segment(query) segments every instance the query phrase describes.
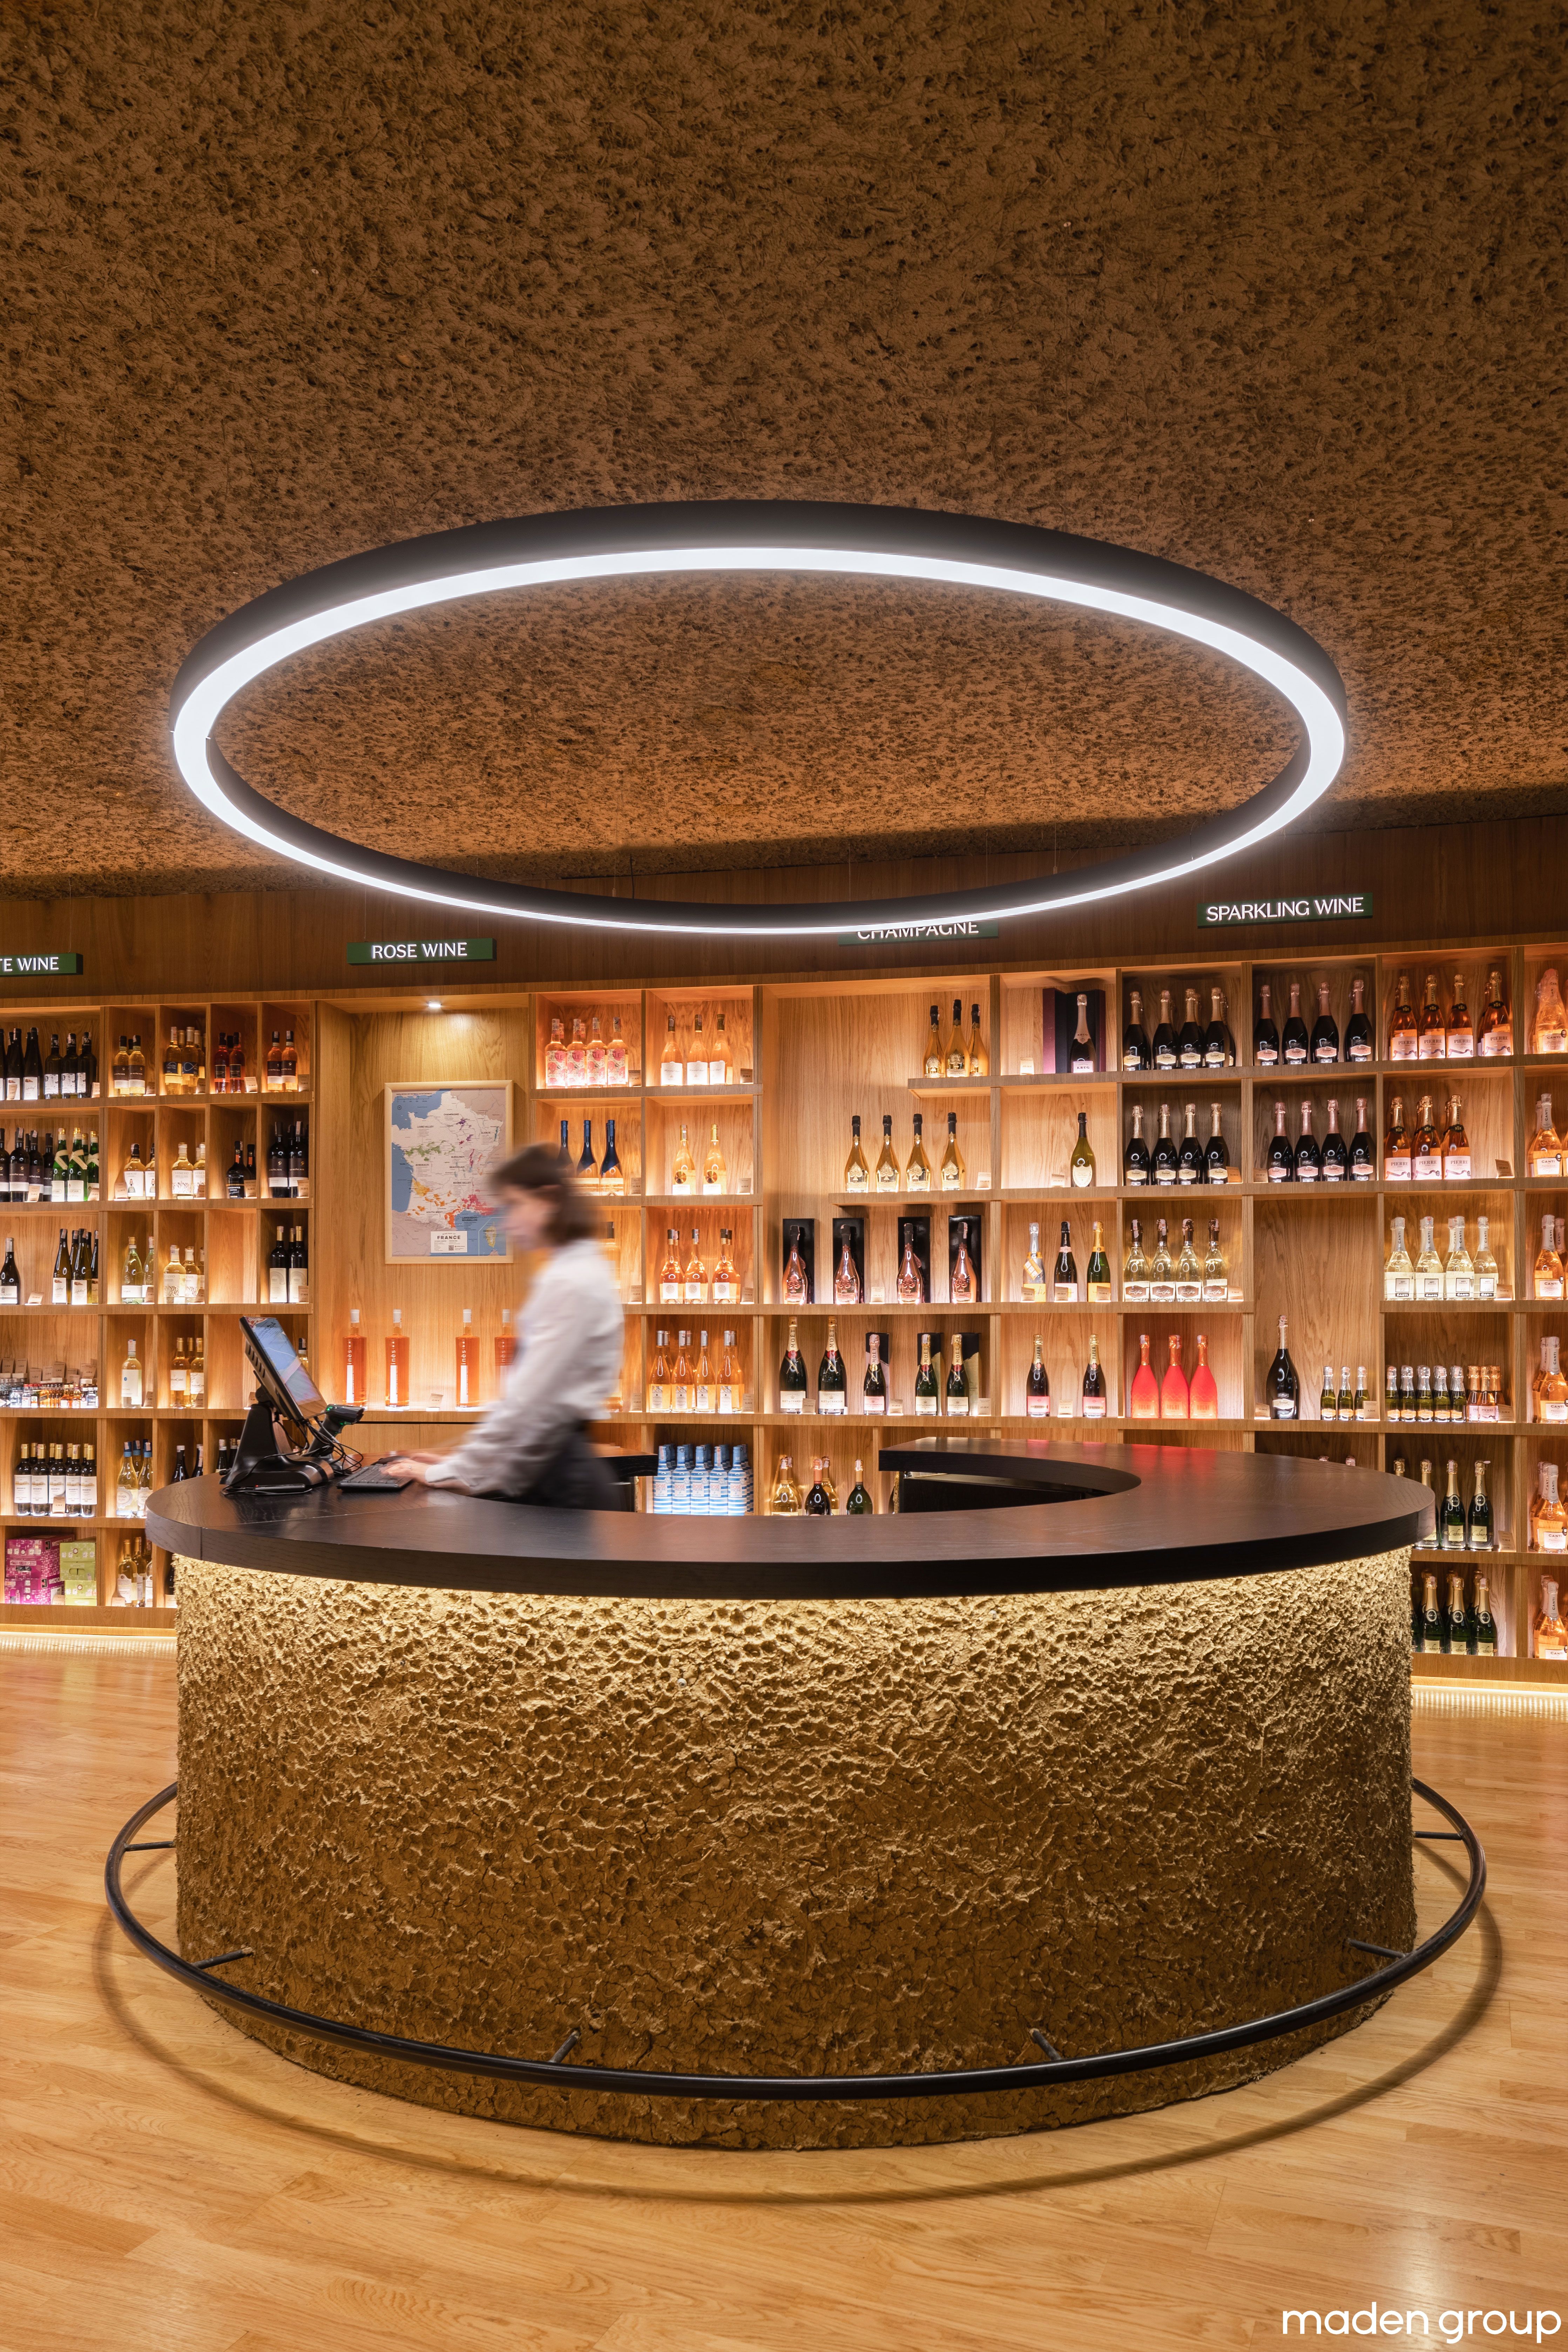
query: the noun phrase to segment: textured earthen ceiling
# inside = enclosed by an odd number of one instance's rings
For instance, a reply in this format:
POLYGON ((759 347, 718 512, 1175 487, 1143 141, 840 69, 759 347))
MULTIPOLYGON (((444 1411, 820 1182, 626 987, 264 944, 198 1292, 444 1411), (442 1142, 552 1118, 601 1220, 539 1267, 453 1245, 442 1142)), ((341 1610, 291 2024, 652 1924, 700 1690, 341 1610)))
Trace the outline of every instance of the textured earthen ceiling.
MULTIPOLYGON (((6 349, 1 890, 159 889, 300 879, 200 815, 171 766, 167 688, 188 646, 221 614, 277 582, 370 544, 495 516, 621 500, 791 495, 961 509, 1051 524, 1194 563, 1276 603, 1327 646, 1347 680, 1352 748, 1327 814, 1376 823, 1565 806, 1561 115, 1568 78, 1557 12, 1405 6, 721 8, 171 1, 56 12, 13 5, 0 28, 0 281, 6 349)), ((1164 834, 1255 790, 1290 740, 1270 701, 1203 656, 944 593, 745 581, 553 593, 529 608, 497 599, 329 648, 251 690, 225 730, 230 756, 284 803, 381 846, 524 876, 700 866, 1164 834)))

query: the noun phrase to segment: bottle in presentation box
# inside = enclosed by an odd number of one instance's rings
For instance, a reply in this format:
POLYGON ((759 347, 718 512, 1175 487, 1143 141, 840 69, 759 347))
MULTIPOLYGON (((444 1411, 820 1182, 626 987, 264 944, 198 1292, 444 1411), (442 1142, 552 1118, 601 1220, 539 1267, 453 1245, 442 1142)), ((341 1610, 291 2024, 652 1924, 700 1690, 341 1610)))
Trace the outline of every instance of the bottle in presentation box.
POLYGON ((834 1282, 834 1304, 840 1306, 858 1306, 864 1298, 865 1218, 858 1215, 836 1216, 831 1223, 835 1266, 834 1282))
POLYGON ((794 1219, 784 1222, 781 1234, 782 1265, 781 1286, 784 1304, 795 1306, 811 1304, 815 1298, 815 1219, 794 1219))
POLYGON ((392 1330, 385 1339, 385 1403, 389 1409, 403 1409, 409 1402, 409 1341, 402 1328, 402 1310, 395 1307, 392 1311, 392 1330))

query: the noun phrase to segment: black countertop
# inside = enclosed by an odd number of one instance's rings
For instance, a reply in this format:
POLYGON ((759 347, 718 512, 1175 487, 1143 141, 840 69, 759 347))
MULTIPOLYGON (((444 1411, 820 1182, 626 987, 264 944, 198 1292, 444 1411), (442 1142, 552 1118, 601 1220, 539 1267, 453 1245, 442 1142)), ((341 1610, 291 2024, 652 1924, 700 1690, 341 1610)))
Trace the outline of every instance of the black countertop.
POLYGON ((416 1486, 385 1496, 320 1491, 295 1497, 226 1496, 216 1475, 170 1486, 150 1497, 145 1520, 151 1541, 183 1555, 255 1570, 406 1587, 601 1597, 764 1600, 924 1596, 1108 1589, 1288 1570, 1415 1543, 1433 1532, 1434 1503, 1425 1487, 1389 1475, 1302 1459, 1172 1446, 1083 1446, 973 1436, 933 1438, 883 1450, 883 1469, 978 1476, 1068 1490, 1079 1499, 996 1508, 856 1517, 686 1517, 556 1511, 416 1486))

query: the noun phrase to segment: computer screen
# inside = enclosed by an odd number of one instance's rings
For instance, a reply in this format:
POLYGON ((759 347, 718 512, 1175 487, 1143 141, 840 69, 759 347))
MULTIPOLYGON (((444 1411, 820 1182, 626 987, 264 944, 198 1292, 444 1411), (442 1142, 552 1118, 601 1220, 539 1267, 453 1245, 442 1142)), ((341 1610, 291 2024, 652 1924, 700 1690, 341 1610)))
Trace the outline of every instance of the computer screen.
POLYGON ((294 1418, 307 1423, 326 1410, 326 1404, 282 1326, 275 1318, 241 1318, 240 1322, 248 1354, 265 1386, 277 1391, 271 1402, 286 1408, 294 1418))

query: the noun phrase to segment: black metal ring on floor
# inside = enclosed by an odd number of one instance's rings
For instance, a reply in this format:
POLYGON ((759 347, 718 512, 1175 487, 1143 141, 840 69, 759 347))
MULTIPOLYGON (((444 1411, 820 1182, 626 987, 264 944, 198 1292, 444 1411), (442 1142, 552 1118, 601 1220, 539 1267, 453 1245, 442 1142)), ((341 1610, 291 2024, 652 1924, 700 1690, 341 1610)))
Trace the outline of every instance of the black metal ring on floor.
MULTIPOLYGON (((563 2055, 580 2038, 571 2032, 554 2058, 532 2059, 456 2048, 374 2031, 279 2004, 208 1973, 216 1965, 252 1954, 242 1948, 199 1964, 187 1961, 155 1937, 132 1913, 120 1883, 126 1852, 171 1844, 164 1841, 133 1843, 142 1827, 177 1797, 174 1782, 142 1806, 116 1836, 105 1864, 106 1895, 114 1916, 136 1948, 176 1979, 265 2023, 370 2054, 444 2071, 579 2090, 741 2101, 909 2099, 1042 2088, 1191 2063, 1310 2029, 1384 1995, 1433 1964, 1464 1933, 1483 1897, 1487 1874, 1486 1856, 1474 1832, 1454 1806, 1417 1779, 1411 1789, 1454 1825, 1449 1832, 1413 1833, 1463 1843, 1468 1858, 1469 1880, 1458 1905, 1427 1938, 1353 1983, 1269 2016, 1171 2041, 1079 2057, 1049 2056, 1048 2060, 918 2074, 789 2076, 721 2075, 566 2063, 563 2055)), ((1388 1948, 1351 1939, 1350 1948, 1380 1953, 1388 1948)), ((1053 2050, 1040 2027, 1031 2037, 1053 2050)))

